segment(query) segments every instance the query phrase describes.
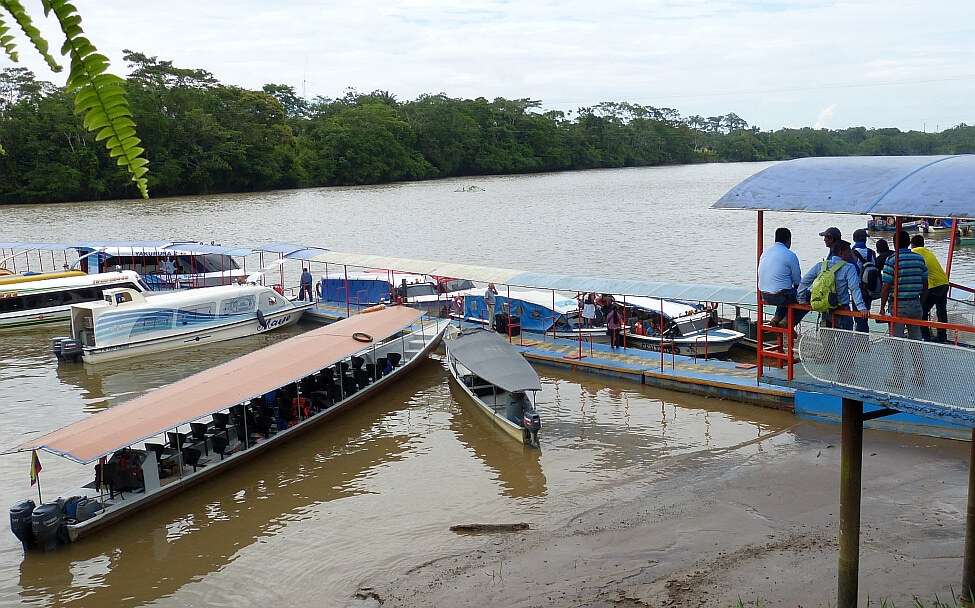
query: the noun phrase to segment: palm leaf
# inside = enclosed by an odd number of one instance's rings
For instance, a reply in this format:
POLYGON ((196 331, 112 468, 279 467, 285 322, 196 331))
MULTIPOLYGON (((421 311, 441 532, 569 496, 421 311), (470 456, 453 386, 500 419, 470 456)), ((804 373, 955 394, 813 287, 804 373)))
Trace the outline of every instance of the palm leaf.
POLYGON ((3 19, 3 15, 0 13, 0 45, 11 60, 18 63, 18 56, 15 45, 13 41, 13 37, 10 33, 9 27, 6 24, 3 19))
MULTIPOLYGON (((48 43, 41 35, 39 31, 33 24, 30 18, 20 0, 0 0, 0 7, 6 9, 13 17, 27 37, 31 42, 48 65, 53 72, 60 72, 62 68, 48 52, 48 43)), ((0 32, 0 39, 4 35, 0 32)))
POLYGON ((61 49, 61 54, 70 57, 70 69, 65 89, 67 93, 74 96, 75 112, 82 118, 85 129, 96 134, 96 141, 104 141, 110 157, 116 159, 117 165, 126 169, 144 198, 148 198, 148 184, 145 176, 148 172, 148 162, 143 155, 144 151, 136 134, 124 88, 124 80, 106 72, 109 65, 108 59, 99 53, 83 33, 80 16, 74 6, 66 0, 41 0, 46 13, 54 12, 67 39, 61 49))

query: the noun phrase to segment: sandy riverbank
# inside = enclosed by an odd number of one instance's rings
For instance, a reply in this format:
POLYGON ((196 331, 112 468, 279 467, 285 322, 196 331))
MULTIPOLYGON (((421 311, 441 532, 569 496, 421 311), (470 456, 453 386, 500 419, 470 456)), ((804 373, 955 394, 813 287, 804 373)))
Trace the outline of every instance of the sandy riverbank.
MULTIPOLYGON (((782 445, 765 440, 697 452, 669 460, 647 463, 644 474, 613 488, 602 501, 568 518, 520 533, 487 535, 478 549, 416 565, 385 580, 365 580, 386 606, 733 606, 740 596, 746 605, 759 599, 766 606, 827 606, 835 602, 835 543, 838 506, 839 428, 800 421, 792 430, 799 440, 782 445)), ((913 596, 947 598, 960 581, 967 479, 967 444, 867 430, 865 437, 860 589, 862 598, 890 598, 899 606, 910 605, 913 596)))

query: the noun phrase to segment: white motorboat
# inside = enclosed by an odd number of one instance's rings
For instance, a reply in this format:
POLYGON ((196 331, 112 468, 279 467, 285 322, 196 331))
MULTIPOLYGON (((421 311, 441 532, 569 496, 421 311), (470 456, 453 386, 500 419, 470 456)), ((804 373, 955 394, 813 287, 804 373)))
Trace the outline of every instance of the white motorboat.
POLYGON ((507 434, 529 446, 539 447, 538 436, 541 424, 539 415, 534 403, 534 395, 542 389, 538 376, 522 354, 497 333, 481 328, 461 330, 452 325, 444 339, 447 366, 451 376, 481 412, 485 415, 507 434))
POLYGON ((42 451, 85 465, 94 464, 94 480, 63 499, 37 504, 32 500, 21 501, 10 508, 11 529, 26 549, 50 550, 115 525, 123 525, 133 514, 245 462, 374 396, 419 365, 438 344, 449 322, 444 320, 422 321, 419 311, 399 306, 358 315, 283 341, 163 387, 22 444, 11 452, 42 451))
POLYGON ((71 305, 102 300, 104 291, 123 288, 140 295, 149 289, 135 272, 123 271, 92 275, 76 272, 5 276, 0 284, 0 329, 67 321, 71 317, 71 305))
MULTIPOLYGON (((677 354, 695 357, 719 357, 726 354, 736 344, 745 338, 744 334, 730 329, 712 326, 711 310, 703 309, 680 302, 646 297, 627 297, 623 304, 626 314, 625 345, 657 350, 663 349, 677 354)), ((616 303, 623 301, 621 296, 616 303)))
POLYGON ((204 288, 147 296, 134 289, 122 288, 105 290, 101 301, 71 306, 71 335, 67 338, 56 338, 53 342, 54 354, 62 359, 81 359, 86 363, 95 363, 244 337, 286 327, 295 323, 313 303, 290 300, 269 288, 251 284, 204 288))

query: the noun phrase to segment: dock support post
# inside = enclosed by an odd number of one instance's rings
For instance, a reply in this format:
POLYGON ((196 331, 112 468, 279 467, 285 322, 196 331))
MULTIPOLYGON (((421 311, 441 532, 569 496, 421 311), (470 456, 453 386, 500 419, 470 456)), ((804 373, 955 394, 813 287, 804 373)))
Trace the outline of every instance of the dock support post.
POLYGON ((961 596, 962 605, 967 606, 975 605, 975 428, 973 428, 970 445, 969 480, 967 512, 966 516, 965 547, 961 596))
POLYGON ((863 422, 863 401, 843 398, 842 403, 841 455, 840 474, 840 512, 837 608, 853 608, 857 607, 859 554, 863 422))

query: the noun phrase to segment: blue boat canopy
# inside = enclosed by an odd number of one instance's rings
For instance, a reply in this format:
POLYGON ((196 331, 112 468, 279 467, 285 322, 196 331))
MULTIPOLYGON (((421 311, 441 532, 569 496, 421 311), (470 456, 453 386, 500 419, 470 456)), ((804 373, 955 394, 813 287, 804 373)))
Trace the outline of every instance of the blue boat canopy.
POLYGON ((950 217, 975 219, 975 154, 946 156, 900 156, 805 158, 776 164, 744 180, 719 199, 711 208, 717 209, 738 209, 943 218, 950 217))

